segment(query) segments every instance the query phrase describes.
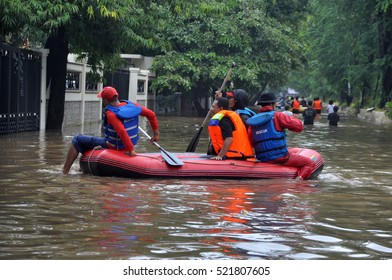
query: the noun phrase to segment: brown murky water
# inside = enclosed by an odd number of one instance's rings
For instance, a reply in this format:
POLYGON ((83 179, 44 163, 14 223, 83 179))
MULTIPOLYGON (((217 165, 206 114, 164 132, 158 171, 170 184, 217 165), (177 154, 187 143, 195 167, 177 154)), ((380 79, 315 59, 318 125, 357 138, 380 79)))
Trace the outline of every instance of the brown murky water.
MULTIPOLYGON (((0 259, 390 259, 392 255, 392 142, 392 126, 367 124, 356 120, 342 119, 337 129, 330 129, 323 118, 320 123, 300 134, 288 133, 290 146, 308 147, 319 151, 326 160, 324 171, 317 180, 301 182, 290 180, 242 180, 146 179, 104 178, 81 174, 76 162, 69 176, 63 176, 60 172, 71 137, 82 130, 86 134, 98 134, 99 126, 67 128, 62 133, 46 132, 24 133, 0 136, 1 159, 0 168, 0 259)), ((161 147, 171 152, 184 152, 202 119, 167 117, 160 117, 161 147)), ((206 128, 196 152, 204 152, 207 145, 206 128)), ((137 152, 156 151, 155 146, 142 144, 137 148, 137 152)))

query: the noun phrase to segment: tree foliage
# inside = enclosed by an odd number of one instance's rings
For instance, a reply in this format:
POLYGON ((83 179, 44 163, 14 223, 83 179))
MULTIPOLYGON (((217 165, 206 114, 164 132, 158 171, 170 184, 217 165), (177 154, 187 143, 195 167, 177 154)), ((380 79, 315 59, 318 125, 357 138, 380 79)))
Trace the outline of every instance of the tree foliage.
POLYGON ((48 111, 48 129, 61 129, 64 109, 66 64, 68 52, 81 54, 88 58, 89 63, 96 69, 103 66, 111 68, 115 67, 120 53, 137 53, 156 56, 154 66, 157 76, 154 87, 158 93, 167 94, 180 91, 197 103, 219 87, 233 61, 237 65, 232 78, 236 87, 243 88, 253 95, 268 87, 278 87, 286 82, 288 73, 303 63, 303 37, 299 35, 301 21, 306 18, 309 0, 272 0, 192 0, 188 1, 170 0, 154 0, 150 1, 132 0, 117 1, 105 0, 56 0, 52 1, 40 0, 23 1, 19 0, 0 0, 1 35, 16 43, 21 42, 18 38, 38 42, 50 49, 48 79, 51 87, 48 111))
POLYGON ((56 0, 52 1, 40 0, 23 1, 19 0, 1 0, 0 8, 1 30, 1 35, 16 43, 27 40, 37 42, 39 46, 44 46, 49 49, 48 64, 48 75, 47 79, 50 85, 50 92, 47 122, 47 129, 61 130, 63 120, 65 93, 65 84, 67 57, 70 52, 81 54, 88 57, 90 63, 96 70, 103 65, 108 67, 116 65, 112 62, 118 61, 119 54, 125 50, 131 50, 138 47, 148 47, 151 43, 141 35, 135 32, 139 26, 139 17, 143 15, 142 11, 135 4, 134 0, 113 1, 107 0, 78 0, 68 1, 56 0))
POLYGON ((196 105, 201 98, 212 94, 221 84, 232 63, 236 62, 236 67, 232 75, 235 87, 247 90, 252 96, 268 87, 275 88, 280 86, 286 82, 290 70, 297 67, 303 63, 302 44, 302 37, 298 35, 301 20, 306 18, 307 5, 308 1, 275 1, 255 0, 215 1, 194 1, 177 9, 157 5, 156 14, 160 15, 155 32, 161 34, 168 42, 171 47, 155 58, 154 69, 157 74, 157 78, 154 82, 154 88, 160 92, 169 94, 176 91, 188 93, 196 105))
POLYGON ((365 105, 383 107, 387 101, 391 100, 392 88, 391 80, 392 50, 392 3, 387 0, 342 0, 328 1, 312 0, 312 14, 307 23, 305 31, 306 40, 308 44, 306 51, 307 64, 299 71, 293 74, 291 81, 300 91, 317 96, 328 97, 349 103, 355 99, 359 108, 365 105))

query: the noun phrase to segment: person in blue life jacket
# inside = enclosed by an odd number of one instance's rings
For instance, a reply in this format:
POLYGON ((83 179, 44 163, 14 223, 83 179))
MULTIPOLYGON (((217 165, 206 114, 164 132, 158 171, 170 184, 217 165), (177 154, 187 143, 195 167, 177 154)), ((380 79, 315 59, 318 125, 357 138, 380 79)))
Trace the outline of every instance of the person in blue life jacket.
POLYGON ((248 132, 251 136, 256 158, 261 162, 265 162, 279 164, 286 166, 293 166, 298 168, 297 179, 306 179, 310 177, 315 163, 312 159, 298 154, 298 153, 291 149, 289 149, 286 140, 286 136, 285 129, 299 133, 303 131, 304 127, 301 120, 300 120, 294 116, 289 116, 281 112, 275 111, 276 101, 275 95, 272 93, 261 93, 259 99, 258 103, 261 107, 258 114, 248 119, 249 128, 248 132))
MULTIPOLYGON (((236 112, 241 118, 246 128, 248 128, 248 125, 246 123, 247 119, 248 119, 256 114, 255 112, 248 108, 249 102, 248 95, 246 91, 242 89, 235 89, 234 91, 230 92, 231 91, 226 92, 226 96, 229 101, 229 105, 230 109, 236 112)), ((216 93, 215 91, 215 98, 217 98, 222 96, 221 92, 217 91, 216 93)))
POLYGON ((119 101, 117 92, 115 88, 107 86, 96 96, 102 98, 107 105, 103 112, 103 125, 105 137, 101 137, 78 134, 73 138, 62 170, 63 174, 68 174, 73 163, 79 154, 99 146, 103 148, 115 149, 121 151, 130 156, 135 156, 136 154, 134 147, 137 143, 139 138, 138 133, 138 115, 146 117, 149 121, 154 135, 150 141, 159 141, 158 121, 154 112, 149 109, 127 100, 119 101))

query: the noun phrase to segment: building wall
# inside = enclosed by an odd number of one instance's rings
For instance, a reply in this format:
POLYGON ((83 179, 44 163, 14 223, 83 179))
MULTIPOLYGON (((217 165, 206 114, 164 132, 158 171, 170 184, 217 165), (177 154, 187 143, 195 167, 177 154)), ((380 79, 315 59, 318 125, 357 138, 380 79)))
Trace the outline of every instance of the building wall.
MULTIPOLYGON (((66 126, 78 125, 82 125, 82 121, 83 119, 81 114, 82 108, 82 103, 79 101, 65 101, 64 116, 63 125, 66 126)), ((100 110, 101 103, 96 101, 85 101, 84 118, 84 123, 95 123, 100 122, 100 116, 97 112, 101 111, 100 110)))
MULTIPOLYGON (((74 125, 82 125, 82 124, 98 122, 101 120, 102 112, 102 100, 96 97, 97 93, 102 90, 104 84, 98 83, 93 85, 88 82, 88 74, 92 68, 83 61, 78 61, 74 55, 70 54, 68 58, 67 71, 67 86, 65 98, 65 106, 63 126, 74 125)), ((128 99, 141 105, 146 106, 151 110, 155 110, 155 94, 149 91, 149 84, 155 75, 148 70, 151 67, 153 58, 139 55, 122 55, 124 62, 123 70, 129 71, 129 86, 128 99)))

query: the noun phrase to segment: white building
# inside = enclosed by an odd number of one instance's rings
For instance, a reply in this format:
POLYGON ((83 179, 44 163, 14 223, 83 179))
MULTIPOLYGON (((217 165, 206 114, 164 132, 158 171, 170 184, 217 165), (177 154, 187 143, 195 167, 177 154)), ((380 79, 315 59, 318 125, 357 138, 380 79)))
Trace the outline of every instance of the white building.
MULTIPOLYGON (((98 83, 94 82, 90 73, 92 68, 84 61, 79 61, 75 55, 71 54, 68 57, 66 86, 65 105, 64 118, 63 125, 82 125, 88 122, 96 122, 101 119, 102 113, 102 100, 96 97, 97 93, 103 88, 103 83, 98 83)), ((124 54, 120 56, 124 59, 124 64, 118 72, 114 73, 115 77, 112 81, 106 81, 106 85, 114 86, 118 90, 121 99, 126 99, 130 100, 155 111, 155 93, 150 89, 151 81, 156 77, 150 70, 153 61, 153 57, 145 57, 141 55, 129 54, 124 54)))

